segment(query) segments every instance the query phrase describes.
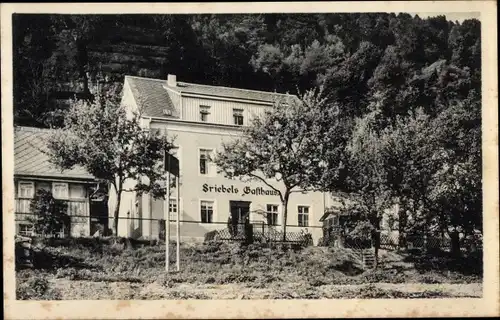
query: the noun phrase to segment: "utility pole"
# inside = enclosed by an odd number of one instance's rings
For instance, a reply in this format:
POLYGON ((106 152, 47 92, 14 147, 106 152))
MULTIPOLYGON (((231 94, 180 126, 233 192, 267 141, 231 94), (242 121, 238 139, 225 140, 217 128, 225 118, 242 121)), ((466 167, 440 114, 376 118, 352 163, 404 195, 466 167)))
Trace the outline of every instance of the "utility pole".
POLYGON ((176 178, 176 202, 177 206, 176 219, 176 242, 177 240, 176 247, 176 265, 177 271, 180 271, 180 209, 181 211, 180 204, 180 184, 179 180, 181 175, 177 175, 176 178))
POLYGON ((166 192, 164 204, 165 226, 165 242, 166 248, 165 255, 166 253, 165 262, 165 269, 168 274, 169 270, 169 251, 170 229, 170 215, 169 211, 170 207, 170 173, 167 169, 166 174, 167 174, 166 185, 166 192))
POLYGON ((165 266, 167 274, 169 271, 169 251, 170 229, 170 175, 173 174, 175 179, 176 199, 176 243, 176 267, 177 271, 180 271, 180 189, 180 179, 179 160, 175 157, 165 151, 164 156, 164 169, 167 176, 166 178, 167 182, 166 191, 166 195, 164 205, 164 210, 166 226, 165 235, 166 249, 166 264, 165 266))

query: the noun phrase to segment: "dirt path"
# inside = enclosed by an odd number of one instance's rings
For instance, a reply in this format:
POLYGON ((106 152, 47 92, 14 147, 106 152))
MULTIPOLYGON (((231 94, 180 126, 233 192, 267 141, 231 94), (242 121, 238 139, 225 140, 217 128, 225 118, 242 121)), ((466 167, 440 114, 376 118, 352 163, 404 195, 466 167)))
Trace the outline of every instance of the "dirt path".
POLYGON ((120 299, 276 299, 353 298, 369 289, 382 297, 387 293, 387 297, 401 297, 394 293, 417 294, 424 292, 437 293, 435 297, 482 297, 482 283, 460 284, 426 284, 418 283, 396 284, 385 283, 354 285, 324 285, 310 289, 306 292, 299 284, 287 283, 274 284, 265 288, 252 288, 243 284, 206 285, 180 284, 172 288, 166 288, 157 283, 146 284, 122 282, 108 282, 74 281, 63 279, 54 279, 50 281, 54 287, 60 291, 64 300, 87 299, 95 300, 120 299))

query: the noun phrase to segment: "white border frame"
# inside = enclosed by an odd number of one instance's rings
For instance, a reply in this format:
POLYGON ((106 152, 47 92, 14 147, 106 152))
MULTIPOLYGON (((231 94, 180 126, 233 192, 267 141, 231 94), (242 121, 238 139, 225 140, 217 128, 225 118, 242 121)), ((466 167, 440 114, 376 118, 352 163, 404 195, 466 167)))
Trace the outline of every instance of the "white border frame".
POLYGON ((58 318, 87 319, 91 318, 108 319, 174 318, 271 318, 304 317, 319 318, 342 317, 399 317, 496 316, 500 315, 499 273, 498 156, 498 102, 497 7, 495 1, 413 1, 373 2, 329 2, 261 3, 257 6, 253 3, 97 3, 90 4, 54 3, 2 3, 0 12, 2 32, 2 91, 8 93, 2 95, 2 151, 3 195, 4 291, 5 319, 51 319, 58 318), (296 300, 292 303, 288 300, 235 300, 133 301, 15 301, 15 275, 13 259, 14 243, 14 183, 12 178, 14 173, 14 158, 12 116, 12 66, 11 13, 77 13, 81 14, 152 13, 258 13, 354 12, 397 12, 456 13, 479 12, 482 26, 482 114, 483 186, 484 266, 483 297, 475 299, 465 298, 437 299, 296 300))

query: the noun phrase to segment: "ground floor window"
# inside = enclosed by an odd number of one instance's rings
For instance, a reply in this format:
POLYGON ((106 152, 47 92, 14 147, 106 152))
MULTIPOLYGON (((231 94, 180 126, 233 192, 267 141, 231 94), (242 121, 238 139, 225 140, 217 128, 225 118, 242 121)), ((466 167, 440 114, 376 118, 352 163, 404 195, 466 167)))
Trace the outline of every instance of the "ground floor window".
POLYGON ((171 221, 172 220, 176 220, 177 218, 177 212, 178 208, 177 199, 175 198, 170 198, 169 207, 169 212, 171 221))
POLYGON ((310 226, 309 225, 309 206, 298 206, 298 225, 304 227, 310 226))
POLYGON ((24 236, 32 236, 33 234, 33 225, 29 224, 20 224, 19 226, 19 230, 18 234, 24 236))
POLYGON ((278 223, 278 205, 275 205, 269 204, 266 206, 267 220, 267 224, 270 225, 277 225, 278 223))
POLYGON ((213 218, 214 202, 212 201, 201 201, 200 205, 201 221, 203 223, 211 223, 213 222, 213 218))

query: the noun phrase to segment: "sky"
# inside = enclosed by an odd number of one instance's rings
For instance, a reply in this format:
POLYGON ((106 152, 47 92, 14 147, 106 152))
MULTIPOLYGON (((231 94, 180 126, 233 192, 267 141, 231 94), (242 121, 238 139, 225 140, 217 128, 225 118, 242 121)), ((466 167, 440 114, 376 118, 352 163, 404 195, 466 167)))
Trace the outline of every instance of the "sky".
POLYGON ((450 20, 454 22, 457 21, 462 22, 467 19, 471 19, 473 18, 480 19, 480 13, 478 12, 449 12, 451 13, 439 12, 418 12, 416 13, 411 13, 412 15, 416 15, 417 13, 420 18, 424 18, 441 15, 445 15, 447 20, 450 20))

